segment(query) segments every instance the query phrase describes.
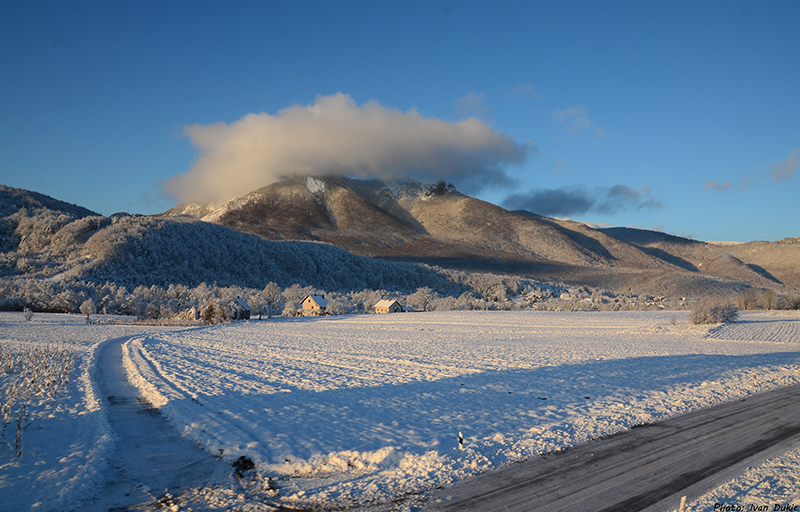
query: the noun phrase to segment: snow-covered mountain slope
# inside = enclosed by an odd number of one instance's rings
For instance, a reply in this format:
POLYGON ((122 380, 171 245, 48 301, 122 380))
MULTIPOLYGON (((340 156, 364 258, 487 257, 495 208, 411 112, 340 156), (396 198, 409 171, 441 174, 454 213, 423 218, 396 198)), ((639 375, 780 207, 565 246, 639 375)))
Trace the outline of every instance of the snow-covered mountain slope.
POLYGON ((788 238, 774 242, 756 241, 745 243, 708 243, 653 231, 633 228, 613 227, 598 230, 636 246, 648 253, 668 261, 681 268, 735 280, 743 281, 755 286, 772 286, 776 283, 800 289, 800 237, 788 238), (733 256, 735 260, 724 256, 733 256))
MULTIPOLYGON (((359 180, 337 177, 294 177, 257 190, 243 197, 234 199, 202 217, 206 221, 213 222, 269 239, 306 239, 326 241, 356 253, 372 257, 412 257, 420 259, 465 259, 519 263, 568 265, 604 268, 669 269, 673 266, 634 247, 585 227, 580 229, 593 234, 577 236, 574 229, 567 229, 558 224, 518 214, 460 193, 451 185, 443 182, 427 185, 412 181, 386 183, 376 180, 359 180)), ((171 215, 205 210, 200 206, 182 205, 165 213, 171 215)))

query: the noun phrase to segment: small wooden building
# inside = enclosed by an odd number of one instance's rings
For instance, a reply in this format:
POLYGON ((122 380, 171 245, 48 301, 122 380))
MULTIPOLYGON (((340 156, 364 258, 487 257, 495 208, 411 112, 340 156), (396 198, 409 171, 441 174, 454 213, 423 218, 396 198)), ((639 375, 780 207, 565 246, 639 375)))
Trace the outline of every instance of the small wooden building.
POLYGON ((252 311, 252 309, 241 297, 237 296, 234 300, 234 308, 233 319, 243 320, 250 319, 252 311))
POLYGON ((375 312, 380 314, 389 313, 394 313, 403 312, 404 310, 402 306, 399 302, 395 300, 384 299, 375 304, 375 312))
POLYGON ((302 302, 302 310, 301 312, 303 316, 318 316, 325 315, 328 304, 328 300, 325 299, 323 295, 310 294, 305 297, 302 302))

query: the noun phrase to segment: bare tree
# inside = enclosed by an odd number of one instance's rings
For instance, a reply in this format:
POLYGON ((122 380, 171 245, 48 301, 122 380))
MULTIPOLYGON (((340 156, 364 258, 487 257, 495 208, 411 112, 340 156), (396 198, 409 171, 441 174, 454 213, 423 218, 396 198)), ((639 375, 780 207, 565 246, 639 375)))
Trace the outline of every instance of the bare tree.
POLYGON ((776 301, 777 297, 776 293, 772 290, 768 289, 761 293, 761 302, 767 310, 772 310, 775 306, 776 301))

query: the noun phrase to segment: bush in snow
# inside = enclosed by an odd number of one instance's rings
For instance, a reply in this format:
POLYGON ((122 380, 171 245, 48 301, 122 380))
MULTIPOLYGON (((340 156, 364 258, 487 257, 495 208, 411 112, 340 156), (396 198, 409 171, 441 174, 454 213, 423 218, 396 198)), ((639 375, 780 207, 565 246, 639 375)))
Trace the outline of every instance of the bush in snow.
POLYGON ((753 310, 757 309, 758 305, 758 294, 756 290, 752 288, 748 288, 739 294, 736 301, 736 304, 739 310, 753 310))
POLYGON ((795 295, 791 296, 787 296, 781 297, 778 301, 778 308, 786 310, 800 310, 800 295, 795 295))
POLYGON ((735 322, 738 316, 738 310, 731 302, 717 301, 708 299, 697 302, 692 307, 689 319, 692 324, 709 324, 735 322))
POLYGON ((767 289, 763 291, 760 295, 760 302, 765 309, 770 310, 774 309, 776 306, 777 298, 777 294, 772 290, 767 289))
POLYGON ((228 321, 228 316, 226 312, 223 308, 213 302, 208 304, 201 314, 203 321, 208 324, 217 324, 222 323, 228 321))

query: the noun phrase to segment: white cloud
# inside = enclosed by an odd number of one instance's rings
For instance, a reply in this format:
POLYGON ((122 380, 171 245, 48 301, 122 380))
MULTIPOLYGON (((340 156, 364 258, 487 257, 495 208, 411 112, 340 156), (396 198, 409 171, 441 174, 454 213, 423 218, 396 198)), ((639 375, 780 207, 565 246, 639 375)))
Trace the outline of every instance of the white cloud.
POLYGON ((561 124, 565 125, 568 132, 574 134, 589 128, 591 128, 592 124, 589 119, 587 109, 581 105, 576 105, 565 110, 560 110, 553 113, 551 117, 561 124))
POLYGON ((469 92, 468 94, 456 100, 455 109, 457 114, 463 117, 468 117, 474 115, 483 116, 489 113, 489 107, 486 105, 484 92, 469 92))
POLYGON ((330 96, 320 96, 309 106, 291 106, 274 114, 249 114, 230 124, 194 125, 185 127, 185 133, 200 152, 198 159, 187 172, 169 179, 163 187, 165 193, 182 202, 206 200, 221 202, 293 175, 341 175, 387 179, 413 178, 428 182, 444 179, 452 181, 465 192, 473 193, 489 186, 503 186, 513 183, 503 169, 507 165, 520 164, 525 160, 527 152, 536 150, 535 146, 517 143, 507 136, 494 130, 476 117, 453 123, 423 116, 414 110, 405 112, 384 107, 374 101, 358 106, 350 96, 340 93, 330 96))
POLYGON ((732 185, 730 179, 724 182, 720 182, 712 179, 707 181, 703 186, 703 191, 725 191, 730 189, 732 185))
POLYGON ((517 86, 512 89, 512 92, 517 95, 526 96, 530 99, 534 99, 538 98, 538 94, 530 83, 526 83, 517 86))
MULTIPOLYGON (((703 191, 721 191, 736 190, 743 191, 749 188, 759 181, 766 179, 767 176, 761 172, 754 172, 743 177, 742 181, 738 185, 734 185, 731 180, 720 182, 716 180, 708 180, 703 186, 703 191)), ((773 182, 779 182, 791 178, 800 165, 800 148, 795 148, 790 154, 786 161, 773 165, 770 177, 773 182)))

